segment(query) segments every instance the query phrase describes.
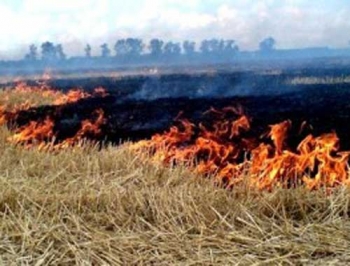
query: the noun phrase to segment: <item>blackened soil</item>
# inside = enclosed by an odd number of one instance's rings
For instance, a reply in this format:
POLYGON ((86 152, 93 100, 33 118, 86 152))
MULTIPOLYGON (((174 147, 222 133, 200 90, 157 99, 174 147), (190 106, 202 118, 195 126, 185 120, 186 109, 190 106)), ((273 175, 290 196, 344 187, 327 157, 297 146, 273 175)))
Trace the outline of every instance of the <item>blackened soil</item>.
POLYGON ((83 99, 76 103, 63 106, 45 106, 21 112, 15 120, 10 122, 21 126, 32 120, 43 120, 48 116, 52 117, 56 122, 55 130, 61 139, 74 135, 83 119, 94 119, 93 111, 97 109, 103 109, 108 122, 103 127, 103 135, 99 139, 117 142, 125 140, 136 140, 150 138, 153 134, 163 132, 175 123, 174 119, 182 111, 181 117, 186 118, 195 123, 203 122, 210 123, 210 118, 203 116, 204 112, 212 107, 220 109, 224 107, 241 105, 252 120, 253 134, 262 134, 268 132, 268 125, 274 124, 289 119, 294 123, 289 142, 293 148, 306 134, 311 133, 315 135, 336 131, 341 140, 341 150, 350 149, 350 87, 347 83, 336 85, 316 85, 304 86, 288 93, 280 94, 245 96, 220 97, 220 94, 212 97, 193 98, 187 97, 152 99, 137 99, 121 96, 121 93, 110 90, 110 96, 103 98, 97 98, 83 99), (309 125, 300 136, 297 132, 302 122, 306 121, 309 125))

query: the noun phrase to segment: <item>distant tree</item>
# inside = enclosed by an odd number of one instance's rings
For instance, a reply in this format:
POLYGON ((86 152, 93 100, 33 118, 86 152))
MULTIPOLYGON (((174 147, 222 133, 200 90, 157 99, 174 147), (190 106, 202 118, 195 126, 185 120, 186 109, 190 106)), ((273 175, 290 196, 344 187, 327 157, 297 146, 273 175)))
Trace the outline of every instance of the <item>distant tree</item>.
POLYGON ((159 57, 163 52, 163 48, 164 42, 162 40, 158 39, 152 39, 149 44, 150 54, 154 57, 159 57))
POLYGON ((55 45, 51 42, 44 42, 41 46, 41 48, 42 60, 47 61, 55 61, 57 58, 57 53, 55 45))
POLYGON ((183 46, 184 53, 187 55, 193 55, 195 52, 195 48, 196 44, 195 42, 186 40, 187 41, 184 41, 182 46, 183 46))
POLYGON ((61 44, 57 44, 59 45, 56 45, 55 50, 56 48, 56 55, 58 60, 64 60, 66 59, 66 55, 63 50, 63 46, 61 44))
POLYGON ((212 55, 216 55, 223 52, 224 50, 225 45, 225 41, 223 40, 215 39, 212 39, 208 40, 204 40, 202 41, 200 49, 203 54, 207 54, 207 55, 211 54, 212 55))
POLYGON ((169 41, 171 42, 167 42, 164 47, 164 54, 170 56, 179 56, 181 53, 181 48, 180 43, 176 43, 169 41))
POLYGON ((128 54, 129 51, 128 50, 127 43, 126 45, 126 40, 124 39, 120 39, 119 41, 118 39, 114 46, 114 48, 116 56, 122 56, 128 54))
POLYGON ((200 50, 202 54, 205 58, 209 58, 211 60, 230 60, 239 50, 239 48, 235 41, 231 39, 227 40, 222 39, 218 39, 212 38, 214 39, 207 39, 202 41, 201 43, 200 50))
POLYGON ((211 49, 210 50, 210 45, 209 40, 203 40, 201 43, 200 50, 202 54, 209 54, 211 49))
POLYGON ((268 37, 266 38, 259 43, 259 47, 261 52, 265 52, 264 53, 273 51, 275 48, 276 41, 275 40, 273 37, 268 37))
POLYGON ((85 53, 85 55, 87 58, 91 58, 91 53, 92 49, 90 45, 88 44, 87 44, 84 49, 85 53))
POLYGON ((220 53, 224 53, 225 51, 227 41, 226 41, 222 39, 220 40, 216 40, 217 44, 215 52, 220 53))
POLYGON ((139 56, 143 53, 144 45, 142 40, 140 39, 132 38, 128 38, 126 41, 130 48, 130 55, 133 56, 139 56))
POLYGON ((101 56, 105 58, 109 57, 111 55, 111 51, 108 46, 109 45, 105 43, 100 46, 101 48, 101 56))
POLYGON ((131 38, 126 38, 128 39, 124 39, 118 40, 114 46, 114 51, 115 49, 116 56, 126 56, 137 57, 141 55, 143 51, 144 45, 141 39, 131 38))
POLYGON ((238 46, 235 42, 234 40, 226 40, 224 46, 224 50, 225 54, 234 54, 238 52, 239 51, 239 47, 238 46))
POLYGON ((29 46, 29 50, 28 54, 25 55, 25 59, 28 60, 33 61, 37 60, 37 55, 38 57, 37 51, 37 47, 33 44, 29 46))

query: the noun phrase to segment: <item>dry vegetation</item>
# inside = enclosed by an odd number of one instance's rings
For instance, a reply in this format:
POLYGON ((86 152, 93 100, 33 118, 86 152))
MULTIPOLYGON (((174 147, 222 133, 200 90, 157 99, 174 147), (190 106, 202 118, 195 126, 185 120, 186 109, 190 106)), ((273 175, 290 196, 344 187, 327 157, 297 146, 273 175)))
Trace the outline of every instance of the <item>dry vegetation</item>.
POLYGON ((298 77, 295 77, 286 81, 287 84, 296 85, 314 85, 321 84, 323 85, 328 84, 326 85, 333 84, 346 84, 350 83, 350 76, 342 76, 338 77, 328 76, 317 77, 309 76, 302 76, 298 77))
POLYGON ((100 150, 88 144, 58 152, 47 152, 11 145, 6 140, 9 134, 3 126, 0 131, 0 228, 0 265, 174 265, 314 265, 319 264, 346 265, 350 263, 350 249, 349 189, 339 188, 333 191, 322 191, 310 192, 303 188, 287 190, 276 189, 271 192, 259 192, 242 185, 230 191, 217 187, 208 179, 195 175, 184 167, 167 168, 150 162, 141 154, 136 154, 129 149, 127 144, 100 150))

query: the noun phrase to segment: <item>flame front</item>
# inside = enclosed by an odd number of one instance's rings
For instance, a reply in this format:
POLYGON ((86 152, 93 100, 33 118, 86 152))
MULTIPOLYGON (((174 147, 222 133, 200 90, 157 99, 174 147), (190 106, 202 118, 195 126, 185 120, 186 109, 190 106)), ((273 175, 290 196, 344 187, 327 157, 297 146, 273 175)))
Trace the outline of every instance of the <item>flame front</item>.
MULTIPOLYGON (((65 93, 61 91, 55 90, 45 84, 34 86, 29 86, 21 82, 13 89, 8 89, 1 91, 3 95, 0 107, 0 125, 3 125, 11 121, 15 120, 19 112, 41 105, 62 106, 74 103, 80 100, 92 97, 105 97, 109 94, 101 87, 95 89, 93 93, 91 94, 80 89, 71 89, 65 93)), ((53 118, 48 116, 44 121, 29 121, 29 123, 15 130, 15 132, 12 136, 8 137, 8 141, 15 144, 23 144, 28 148, 36 146, 40 149, 62 149, 71 146, 76 145, 87 136, 98 136, 102 133, 100 127, 106 122, 103 110, 99 109, 92 113, 93 117, 97 116, 97 119, 86 119, 81 122, 81 127, 76 134, 72 137, 56 143, 54 140, 57 135, 55 131, 55 122, 53 118)))
POLYGON ((210 110, 222 117, 215 121, 210 130, 200 123, 197 127, 186 120, 181 121, 181 126, 173 127, 167 132, 155 135, 151 140, 136 143, 131 147, 137 150, 146 148, 151 150, 153 160, 160 161, 167 164, 172 163, 186 163, 201 175, 214 176, 217 182, 228 187, 246 181, 250 185, 259 189, 265 189, 269 190, 275 187, 289 188, 303 185, 311 190, 323 187, 332 187, 342 184, 350 184, 348 166, 349 152, 339 152, 339 139, 335 133, 326 134, 316 137, 309 135, 300 142, 295 152, 287 149, 286 142, 289 130, 292 124, 289 120, 270 126, 270 131, 267 135, 272 143, 264 138, 248 137, 251 130, 251 123, 248 117, 235 109, 226 109, 220 110, 210 110), (230 120, 224 118, 228 112, 235 113, 237 118, 230 120))
POLYGON ((85 92, 81 89, 71 89, 65 93, 61 91, 53 89, 47 85, 45 83, 37 86, 29 86, 25 83, 19 81, 15 88, 1 91, 0 100, 0 126, 6 124, 9 120, 14 119, 19 111, 23 111, 41 105, 63 105, 76 102, 82 99, 93 97, 104 97, 108 95, 104 88, 99 87, 95 89, 92 94, 85 92))
MULTIPOLYGON (((149 140, 144 140, 131 145, 132 149, 138 151, 148 150, 153 161, 160 162, 168 165, 185 164, 199 174, 215 178, 216 182, 229 188, 244 181, 254 188, 270 190, 276 187, 289 188, 299 186, 304 186, 311 190, 323 187, 334 187, 340 185, 350 185, 350 176, 348 166, 350 152, 340 152, 339 147, 339 139, 335 133, 330 133, 319 136, 308 135, 294 148, 288 146, 289 133, 293 123, 289 119, 270 126, 268 132, 259 137, 252 126, 251 119, 244 113, 242 108, 227 107, 220 110, 212 108, 204 114, 214 117, 204 122, 195 124, 186 119, 179 120, 179 124, 171 128, 163 134, 156 134, 149 140)), ((25 125, 15 130, 14 134, 8 138, 11 143, 23 145, 30 148, 35 146, 43 150, 59 150, 78 145, 85 139, 89 137, 95 138, 103 137, 102 127, 107 123, 103 109, 97 109, 81 122, 80 127, 73 136, 65 139, 57 140, 58 130, 55 121, 55 116, 47 116, 43 121, 30 121, 25 125)), ((0 126, 15 119, 19 112, 41 105, 61 106, 74 103, 82 99, 93 97, 104 97, 108 95, 104 89, 98 88, 91 94, 75 88, 65 93, 54 90, 45 85, 31 87, 19 82, 17 87, 10 91, 3 91, 0 100, 0 126)), ((305 129, 307 124, 303 123, 300 132, 305 129)))
POLYGON ((53 131, 54 125, 54 123, 48 116, 42 123, 34 121, 30 121, 29 125, 23 127, 19 129, 17 133, 16 133, 12 136, 8 138, 9 141, 17 144, 23 142, 28 144, 26 145, 31 145, 35 143, 43 143, 48 140, 51 139, 54 135, 53 131))

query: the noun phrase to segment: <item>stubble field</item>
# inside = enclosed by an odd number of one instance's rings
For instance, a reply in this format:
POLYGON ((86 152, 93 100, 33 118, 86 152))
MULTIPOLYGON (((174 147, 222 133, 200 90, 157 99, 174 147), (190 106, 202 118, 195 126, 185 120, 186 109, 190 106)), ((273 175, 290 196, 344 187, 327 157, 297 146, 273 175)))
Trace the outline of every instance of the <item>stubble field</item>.
MULTIPOLYGON (((120 145, 112 144, 101 145, 81 139, 77 140, 79 144, 53 150, 38 148, 35 144, 28 146, 10 141, 14 129, 5 124, 0 129, 0 264, 9 265, 204 265, 348 265, 350 261, 350 218, 350 193, 346 185, 332 188, 322 188, 312 191, 302 186, 290 189, 276 187, 269 191, 256 189, 249 185, 251 177, 247 174, 242 176, 242 182, 232 188, 223 187, 214 182, 215 176, 198 174, 180 163, 168 166, 154 160, 147 150, 143 152, 135 151, 132 143, 126 142, 120 145)), ((14 91, 2 91, 1 100, 6 95, 7 109, 22 103, 24 99, 38 106, 50 104, 61 95, 25 94, 14 91)))

